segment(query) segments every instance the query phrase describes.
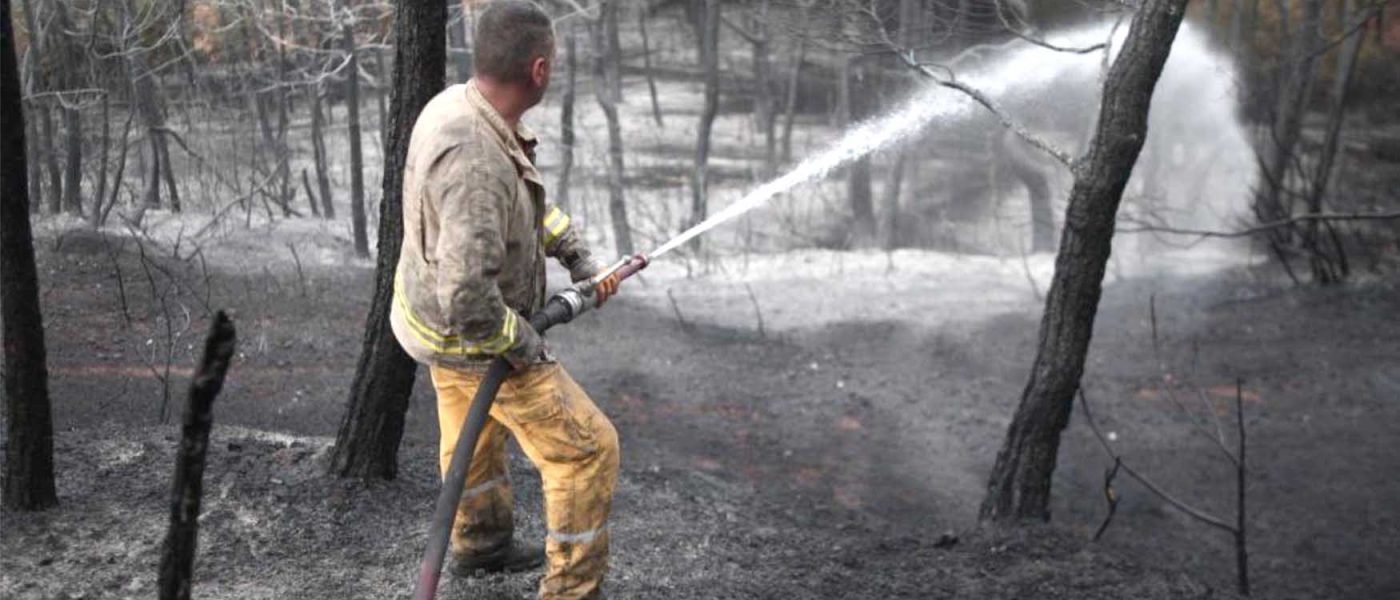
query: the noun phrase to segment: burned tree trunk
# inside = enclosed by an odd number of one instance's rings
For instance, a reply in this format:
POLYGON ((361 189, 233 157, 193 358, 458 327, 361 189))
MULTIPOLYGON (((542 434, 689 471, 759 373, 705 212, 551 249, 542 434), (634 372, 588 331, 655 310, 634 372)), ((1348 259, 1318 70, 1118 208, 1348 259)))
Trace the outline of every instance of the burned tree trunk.
POLYGON ((4 368, 3 374, 6 420, 2 494, 4 507, 21 510, 40 510, 57 505, 54 477, 52 427, 44 336, 29 211, 24 123, 20 86, 14 50, 14 37, 9 0, 0 0, 0 322, 3 326, 4 368))
POLYGON ((159 599, 164 600, 186 600, 191 597, 193 568, 197 545, 198 520, 202 498, 203 478, 209 437, 212 426, 212 405, 221 389, 231 362, 236 343, 236 333, 232 323, 222 310, 215 317, 205 344, 203 356, 191 384, 181 430, 181 437, 172 484, 169 524, 163 546, 158 579, 159 599))
POLYGON ((566 75, 560 110, 561 132, 560 146, 561 162, 556 191, 557 202, 560 207, 568 210, 570 195, 570 182, 574 160, 574 145, 577 137, 574 129, 577 80, 577 51, 576 36, 573 26, 565 25, 564 37, 565 45, 565 61, 566 75))
POLYGON ((758 12, 753 21, 753 62, 755 93, 754 113, 759 131, 764 139, 764 176, 771 176, 776 167, 776 108, 772 81, 771 52, 771 36, 769 32, 769 0, 763 0, 759 5, 758 12))
POLYGON ((314 165, 316 173, 316 179, 324 218, 331 220, 335 219, 335 213, 327 164, 327 151, 325 145, 325 117, 323 105, 324 101, 322 92, 324 87, 318 84, 311 100, 311 131, 314 165))
MULTIPOLYGON (((718 48, 721 4, 718 0, 698 0, 702 5, 698 23, 699 57, 704 80, 703 106, 700 118, 692 176, 692 201, 690 222, 693 226, 703 221, 708 215, 707 199, 708 173, 707 165, 710 151, 713 126, 718 113, 719 87, 719 55, 718 48)), ((700 241, 698 237, 693 243, 696 249, 700 249, 700 241)))
POLYGON ((1135 14, 1127 40, 1106 76, 1098 125, 1087 155, 1077 164, 1054 277, 1047 299, 1031 375, 993 468, 979 518, 984 522, 1002 523, 1048 519, 1051 483, 1062 429, 1066 426, 1082 374, 1102 287, 1102 280, 1110 252, 1117 211, 1126 185, 1147 134, 1147 120, 1152 94, 1185 11, 1186 0, 1145 0, 1135 14))
POLYGON ((609 195, 609 209, 617 252, 628 256, 634 252, 624 193, 624 155, 622 134, 617 105, 618 99, 614 92, 620 87, 620 58, 617 46, 611 40, 616 40, 618 24, 618 9, 617 0, 600 0, 600 16, 592 25, 592 34, 595 58, 595 96, 607 120, 609 145, 608 181, 609 195))
POLYGON ((446 62, 446 39, 441 28, 447 14, 445 3, 400 1, 395 20, 395 52, 388 143, 385 151, 374 296, 366 322, 364 340, 346 410, 331 457, 331 472, 343 477, 392 479, 397 473, 397 454, 417 366, 394 339, 388 319, 393 295, 393 280, 402 241, 402 180, 410 135, 420 111, 444 85, 446 62))
MULTIPOLYGON (((59 96, 59 104, 64 132, 64 171, 62 195, 62 210, 75 214, 82 214, 81 196, 83 135, 82 114, 76 104, 77 98, 59 96)), ((58 70, 59 84, 63 90, 72 90, 81 87, 80 75, 81 71, 82 52, 77 40, 72 38, 73 27, 68 15, 68 6, 56 2, 53 6, 56 27, 58 31, 56 53, 59 59, 58 70)))
MULTIPOLYGON (((1296 32, 1289 31, 1287 13, 1282 13, 1281 26, 1289 41, 1280 62, 1281 84, 1265 155, 1261 162, 1263 167, 1263 181, 1256 191, 1253 209, 1260 222, 1272 222, 1292 217, 1292 199, 1288 196, 1287 189, 1302 131, 1303 120, 1316 76, 1316 45, 1319 41, 1322 12, 1322 0, 1302 0, 1303 13, 1296 32)), ((1278 247, 1292 242, 1291 229, 1279 228, 1270 233, 1270 242, 1278 247)))
POLYGON ((641 38, 644 73, 648 87, 653 117, 658 127, 665 127, 659 103, 657 88, 652 63, 650 43, 646 23, 649 10, 644 6, 639 10, 638 25, 641 38))
MULTIPOLYGON (((1351 83, 1355 73, 1364 33, 1358 30, 1347 36, 1338 55, 1332 90, 1325 138, 1306 194, 1307 210, 1310 215, 1318 215, 1322 213, 1337 158, 1351 83)), ((1303 241, 1310 254, 1310 266, 1314 281, 1326 284, 1340 281, 1349 275, 1349 267, 1344 248, 1338 241, 1332 224, 1312 220, 1303 230, 1303 241), (1322 229, 1328 229, 1331 244, 1323 240, 1322 229)), ((1346 0, 1339 20, 1342 27, 1347 27, 1347 18, 1355 13, 1355 0, 1346 0)), ((1370 19, 1369 11, 1365 18, 1370 19)))
MULTIPOLYGON (((357 255, 362 258, 369 258, 363 176, 363 163, 359 105, 360 101, 358 67, 354 34, 350 24, 345 24, 343 31, 344 50, 349 56, 346 72, 347 76, 347 121, 350 151, 351 197, 352 224, 355 250, 357 255)), ((396 65, 396 77, 402 69, 396 65)), ((399 94, 399 89, 393 89, 394 94, 399 94)), ((416 118, 417 110, 412 114, 416 118)), ((384 173, 387 181, 388 172, 384 173)), ((442 75, 436 78, 441 81, 442 75)), ((401 218, 398 214, 394 218, 401 218)))
POLYGON ((792 160, 792 135, 795 119, 796 108, 799 92, 802 68, 805 61, 808 47, 808 34, 811 16, 811 6, 809 2, 802 2, 800 8, 801 16, 798 34, 798 45, 797 54, 788 78, 784 110, 784 123, 781 138, 781 161, 786 164, 792 160))
POLYGON ((455 18, 449 20, 448 29, 449 42, 451 46, 449 50, 455 70, 455 75, 458 81, 465 82, 472 77, 472 54, 468 42, 471 26, 470 10, 467 0, 464 0, 451 8, 449 12, 456 13, 455 18))
MULTIPOLYGON (((49 181, 47 187, 42 183, 42 175, 34 181, 36 190, 46 191, 45 197, 51 213, 56 214, 62 210, 62 176, 55 151, 56 143, 56 134, 52 116, 44 99, 31 103, 31 110, 37 113, 38 129, 41 135, 34 145, 37 152, 34 156, 36 175, 41 170, 46 171, 49 181)), ((21 1, 21 7, 30 36, 31 92, 47 92, 52 84, 40 62, 45 53, 48 42, 46 32, 39 26, 40 20, 36 12, 38 8, 33 0, 21 1)))
MULTIPOLYGON (((873 239, 876 225, 873 207, 871 160, 868 154, 853 160, 847 172, 847 193, 854 222, 853 241, 858 245, 864 245, 873 239)), ((868 118, 875 112, 873 93, 852 93, 852 87, 859 82, 861 89, 877 87, 867 80, 874 76, 860 57, 851 57, 846 60, 840 91, 844 110, 840 116, 843 128, 868 118)))

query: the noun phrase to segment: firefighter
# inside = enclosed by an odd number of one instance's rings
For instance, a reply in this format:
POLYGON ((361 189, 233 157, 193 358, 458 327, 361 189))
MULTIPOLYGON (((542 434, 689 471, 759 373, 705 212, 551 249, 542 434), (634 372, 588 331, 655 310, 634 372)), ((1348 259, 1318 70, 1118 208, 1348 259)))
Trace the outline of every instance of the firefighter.
MULTIPOLYGON (((558 259, 577 283, 602 270, 565 212, 546 201, 544 182, 534 163, 537 138, 519 121, 525 112, 540 102, 549 83, 555 44, 551 19, 531 2, 498 0, 479 13, 475 33, 474 78, 448 88, 426 104, 412 131, 403 180, 403 244, 396 274, 391 324, 397 340, 412 357, 428 366, 436 392, 440 431, 440 467, 445 475, 470 404, 491 360, 504 356, 515 368, 503 384, 475 450, 452 532, 453 571, 459 575, 528 570, 549 562, 538 592, 545 599, 597 598, 606 571, 609 539, 606 526, 618 470, 618 440, 614 426, 556 360, 526 319, 546 301, 546 257, 558 259), (543 546, 524 543, 513 536, 512 496, 504 447, 511 436, 541 473, 548 534, 543 546)), ((614 276, 597 287, 599 303, 616 292, 619 282, 614 276)))

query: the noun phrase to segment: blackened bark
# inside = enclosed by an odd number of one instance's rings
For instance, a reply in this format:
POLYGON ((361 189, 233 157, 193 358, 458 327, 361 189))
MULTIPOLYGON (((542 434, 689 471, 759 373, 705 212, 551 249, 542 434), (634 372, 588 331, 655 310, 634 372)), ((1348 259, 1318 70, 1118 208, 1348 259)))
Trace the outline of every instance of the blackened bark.
POLYGON ((771 176, 776 167, 776 108, 772 78, 771 55, 771 36, 769 32, 769 0, 761 0, 753 25, 753 62, 755 93, 755 100, 754 112, 758 128, 764 139, 764 169, 765 175, 771 176))
POLYGON ((1000 163, 1008 167, 1009 172, 1025 187, 1027 193, 1031 233, 1031 252, 1054 252, 1055 224, 1052 194, 1049 177, 1036 161, 1022 150, 1026 147, 1022 140, 1012 132, 1001 132, 999 142, 1004 150, 1000 154, 1003 159, 1000 163))
MULTIPOLYGON (((703 5, 697 35, 699 43, 699 58, 704 80, 703 105, 699 123, 696 149, 692 174, 692 201, 690 223, 694 225, 704 221, 707 216, 708 159, 710 151, 713 126, 718 113, 719 87, 719 58, 718 45, 721 16, 721 5, 719 0, 695 0, 703 5)), ((699 237, 692 244, 697 251, 701 246, 699 237)))
MULTIPOLYGON (((62 195, 63 210, 80 215, 82 211, 81 201, 83 121, 81 113, 75 104, 78 98, 61 98, 60 109, 64 131, 64 171, 62 195)), ((82 88, 82 51, 77 40, 71 36, 74 28, 68 14, 69 7, 62 3, 53 3, 54 23, 57 32, 55 49, 58 60, 58 77, 60 88, 67 90, 82 88)))
POLYGON ((232 323, 223 311, 218 311, 214 317, 198 370, 194 374, 183 419, 172 485, 169 523, 163 545, 158 579, 159 599, 164 600, 188 600, 191 596, 194 561, 197 548, 198 519, 202 497, 203 479, 209 437, 212 426, 212 405, 223 385, 236 345, 236 333, 232 323))
POLYGON ((471 21, 466 0, 450 8, 450 12, 456 13, 455 18, 449 21, 448 31, 449 41, 451 46, 450 50, 457 80, 463 83, 472 77, 472 56, 467 41, 471 21))
POLYGON ((634 251, 624 192, 624 175, 625 171, 623 141, 617 105, 618 99, 614 93, 620 86, 620 58, 615 44, 609 40, 615 40, 618 26, 618 0, 600 0, 600 18, 592 24, 592 37, 595 59, 595 95, 607 121, 609 145, 608 181, 609 195, 609 209, 617 251, 624 255, 631 255, 634 251))
POLYGON ((49 395, 44 336, 29 211, 24 121, 9 0, 0 0, 0 320, 3 324, 5 410, 7 415, 2 494, 4 507, 21 510, 40 510, 57 505, 53 463, 52 419, 49 395))
POLYGON ((574 160, 574 146, 576 141, 575 122, 575 110, 577 83, 577 48, 575 31, 571 25, 565 25, 564 37, 565 45, 565 65, 566 71, 564 91, 562 95, 560 116, 561 124, 561 163, 555 195, 559 206, 567 210, 569 206, 570 192, 570 182, 574 160))
MULTIPOLYGON (((1332 87, 1326 133, 1307 195, 1307 212, 1314 215, 1322 213, 1338 154, 1341 134, 1345 119, 1349 93, 1364 35, 1359 29, 1347 37, 1340 50, 1332 87)), ((1344 248, 1336 240, 1335 234, 1329 237, 1335 242, 1329 245, 1323 238, 1322 230, 1334 231, 1330 223, 1324 224, 1314 219, 1304 227, 1304 243, 1311 255, 1310 266, 1314 281, 1325 284, 1338 282, 1349 275, 1349 267, 1344 248)), ((1355 12, 1354 0, 1346 0, 1339 20, 1342 27, 1347 27, 1347 21, 1355 12)))
POLYGON ((393 291, 393 279, 402 241, 402 180, 409 140, 416 118, 431 98, 443 88, 446 65, 446 39, 441 28, 446 18, 446 3, 407 1, 399 2, 395 23, 395 52, 388 142, 385 152, 374 297, 366 322, 364 342, 346 410, 331 457, 331 471, 342 477, 393 479, 397 472, 397 452, 416 372, 416 363, 400 348, 390 329, 389 316, 393 291))
MULTIPOLYGON (((181 206, 169 159, 168 144, 164 134, 165 122, 164 110, 150 70, 142 52, 126 52, 127 79, 132 82, 133 103, 145 126, 151 153, 151 161, 145 201, 146 206, 157 207, 161 204, 159 190, 163 177, 165 182, 171 211, 179 212, 181 206)), ((129 26, 131 7, 125 1, 122 5, 123 28, 129 26)))
POLYGON ((1116 216, 1122 195, 1147 133, 1147 118, 1153 91, 1185 11, 1186 0, 1145 0, 1134 16, 1126 43, 1107 74, 1096 132, 1088 152, 1076 169, 1054 276, 1041 325, 1037 353, 1028 382, 994 466, 979 516, 983 522, 1006 523, 1029 520, 1048 520, 1051 483, 1062 429, 1066 426, 1083 371, 1110 251, 1116 216))
MULTIPOLYGON (((286 50, 286 44, 277 43, 277 62, 278 82, 277 105, 278 112, 276 141, 277 163, 277 176, 279 188, 278 202, 285 218, 292 216, 291 199, 294 189, 290 173, 290 147, 287 139, 290 104, 288 71, 289 67, 286 50)), ((283 0, 277 18, 278 36, 286 40, 286 2, 283 0)))
POLYGON ((899 220, 901 199, 903 183, 908 157, 907 153, 900 149, 895 159, 886 191, 886 212, 884 222, 884 250, 891 250, 897 249, 900 243, 899 234, 899 220))
MULTIPOLYGON (((1263 180, 1256 190, 1253 209, 1260 222, 1272 222, 1292 217, 1292 200, 1287 193, 1288 181, 1293 171, 1298 145, 1302 136, 1303 120, 1316 77, 1316 47, 1319 42, 1323 0, 1302 0, 1303 12, 1297 31, 1290 31, 1287 17, 1281 20, 1282 34, 1287 36, 1288 42, 1284 56, 1280 61, 1281 87, 1276 104, 1269 142, 1263 162, 1263 180)), ((1269 235, 1271 243, 1282 246, 1292 241, 1292 229, 1280 228, 1271 231, 1269 235)))
POLYGON ((43 138, 39 144, 42 155, 44 167, 48 175, 47 196, 50 214, 58 214, 62 209, 62 171, 58 162, 56 149, 58 136, 51 112, 46 103, 41 101, 35 105, 40 115, 40 123, 43 134, 43 138))
POLYGON ((658 127, 664 127, 664 120, 659 105, 658 95, 652 63, 649 37, 646 25, 648 10, 645 6, 639 10, 638 25, 641 38, 645 78, 648 86, 653 117, 658 127))
MULTIPOLYGON (((876 224, 873 207, 871 160, 869 154, 852 161, 847 173, 847 187, 848 199, 854 221, 853 239, 860 246, 873 240, 876 224)), ((858 57, 849 57, 841 85, 842 103, 846 111, 841 115, 843 127, 847 127, 871 117, 876 109, 875 94, 867 93, 853 93, 853 87, 858 85, 862 90, 879 88, 874 81, 874 70, 858 57)))
POLYGON ((781 161, 786 164, 792 160, 792 135, 795 119, 796 105, 798 100, 802 68, 805 61, 808 47, 808 33, 810 24, 811 10, 810 4, 804 1, 801 5, 801 19, 798 34, 799 38, 797 55, 792 66, 787 84, 784 111, 784 123, 781 138, 781 161))
POLYGON ((65 139, 65 155, 62 197, 63 210, 77 215, 82 213, 81 194, 82 166, 82 115, 76 108, 64 107, 62 111, 62 115, 65 139))
MULTIPOLYGON (((363 163, 360 118, 360 101, 358 67, 353 29, 347 23, 343 30, 344 51, 350 56, 346 67, 347 79, 347 122, 349 138, 350 159, 352 224, 355 250, 357 255, 362 258, 369 258, 363 175, 363 163)), ((398 89, 393 89, 394 94, 400 93, 398 89)), ((401 69, 396 66, 396 76, 401 69)), ((436 78, 441 81, 442 75, 436 78)))
POLYGON ((102 224, 101 220, 106 193, 110 148, 110 96, 104 92, 102 99, 102 130, 99 162, 97 172, 97 179, 92 208, 88 216, 90 224, 94 227, 98 227, 102 224))
POLYGON ((323 87, 319 83, 311 101, 312 115, 311 131, 313 151, 313 158, 322 209, 322 213, 326 219, 335 219, 335 213, 328 171, 324 129, 325 117, 323 105, 323 87))

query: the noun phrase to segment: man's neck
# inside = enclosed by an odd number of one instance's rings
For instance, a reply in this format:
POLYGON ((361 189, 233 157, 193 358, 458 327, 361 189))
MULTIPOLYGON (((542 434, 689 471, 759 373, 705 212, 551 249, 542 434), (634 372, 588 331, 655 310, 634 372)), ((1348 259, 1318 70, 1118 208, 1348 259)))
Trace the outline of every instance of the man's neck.
POLYGON ((520 100, 520 93, 513 87, 490 80, 477 78, 474 83, 483 97, 512 129, 516 129, 521 118, 527 107, 520 100))

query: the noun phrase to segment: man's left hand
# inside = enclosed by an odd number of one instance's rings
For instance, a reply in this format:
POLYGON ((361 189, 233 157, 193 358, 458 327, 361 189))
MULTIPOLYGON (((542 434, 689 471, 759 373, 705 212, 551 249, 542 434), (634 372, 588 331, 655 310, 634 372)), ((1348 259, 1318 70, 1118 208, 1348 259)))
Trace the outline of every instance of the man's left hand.
POLYGON ((620 286, 621 280, 617 273, 613 273, 595 286, 594 290, 597 306, 601 307, 609 298, 616 294, 620 286))

